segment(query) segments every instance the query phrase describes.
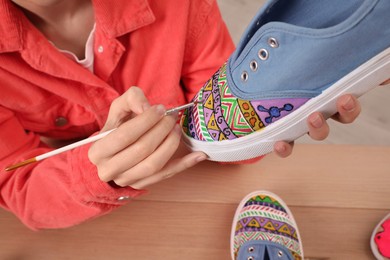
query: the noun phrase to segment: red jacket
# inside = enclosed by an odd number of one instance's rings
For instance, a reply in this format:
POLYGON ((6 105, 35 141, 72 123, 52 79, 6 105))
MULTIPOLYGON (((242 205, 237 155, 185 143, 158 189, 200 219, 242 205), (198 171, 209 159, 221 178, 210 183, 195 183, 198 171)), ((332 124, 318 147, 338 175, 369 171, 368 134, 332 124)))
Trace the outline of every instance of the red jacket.
POLYGON ((94 74, 66 57, 54 48, 10 0, 0 0, 0 172, 0 205, 18 216, 31 229, 48 228, 59 228, 71 226, 106 213, 126 203, 119 197, 136 197, 143 192, 128 188, 116 189, 98 179, 96 167, 88 160, 87 153, 89 145, 10 172, 4 172, 5 166, 52 150, 40 140, 45 137, 63 140, 87 137, 100 129, 105 122, 111 102, 131 86, 138 86, 143 89, 151 104, 163 104, 169 107, 180 105, 190 99, 227 58, 233 50, 233 44, 221 16, 215 0, 116 0, 114 5, 110 0, 93 0, 96 23, 94 50, 94 74))

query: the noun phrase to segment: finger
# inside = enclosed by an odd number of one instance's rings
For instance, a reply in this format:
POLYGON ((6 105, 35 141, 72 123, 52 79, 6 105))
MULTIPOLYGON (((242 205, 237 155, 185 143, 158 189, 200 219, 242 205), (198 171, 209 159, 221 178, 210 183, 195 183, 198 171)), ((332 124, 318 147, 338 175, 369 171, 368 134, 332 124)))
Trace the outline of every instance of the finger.
POLYGON ((383 86, 389 84, 390 84, 390 79, 387 80, 381 84, 379 85, 383 86))
POLYGON ((309 130, 309 135, 312 139, 317 140, 324 140, 329 134, 329 127, 325 120, 325 119, 321 113, 317 112, 311 114, 308 118, 307 122, 309 130))
POLYGON ((351 95, 345 95, 340 97, 337 101, 337 107, 338 113, 331 117, 335 120, 342 123, 352 123, 359 115, 361 111, 360 103, 359 102, 355 96, 351 95))
POLYGON ((207 159, 207 157, 204 153, 200 152, 194 152, 187 155, 182 158, 173 160, 168 163, 160 172, 144 179, 138 181, 130 185, 133 189, 142 189, 153 184, 160 182, 168 178, 170 178, 179 173, 185 170, 194 166, 198 163, 207 159))
POLYGON ((164 117, 165 109, 162 105, 153 106, 144 113, 130 120, 123 124, 114 131, 104 138, 95 142, 91 148, 89 156, 92 162, 110 158, 124 149, 135 142, 143 135, 159 122, 164 117))
POLYGON ((118 178, 114 179, 114 182, 123 187, 142 179, 150 176, 158 172, 163 168, 173 155, 176 151, 178 147, 180 142, 181 130, 179 126, 176 126, 169 134, 162 144, 149 156, 136 165, 119 176, 118 178))
POLYGON ((105 126, 102 129, 102 131, 106 131, 114 128, 119 126, 122 122, 126 121, 133 113, 140 114, 150 107, 149 103, 141 89, 133 86, 122 95, 114 100, 111 105, 105 126))
POLYGON ((114 156, 110 159, 109 168, 106 169, 107 175, 113 177, 123 173, 132 168, 155 152, 156 149, 162 144, 173 129, 176 124, 176 117, 172 116, 166 116, 157 123, 157 124, 135 142, 130 145, 126 148, 119 152, 114 156))
POLYGON ((288 143, 289 142, 279 141, 274 146, 274 151, 279 157, 284 158, 285 158, 291 155, 293 150, 294 144, 294 142, 288 143))

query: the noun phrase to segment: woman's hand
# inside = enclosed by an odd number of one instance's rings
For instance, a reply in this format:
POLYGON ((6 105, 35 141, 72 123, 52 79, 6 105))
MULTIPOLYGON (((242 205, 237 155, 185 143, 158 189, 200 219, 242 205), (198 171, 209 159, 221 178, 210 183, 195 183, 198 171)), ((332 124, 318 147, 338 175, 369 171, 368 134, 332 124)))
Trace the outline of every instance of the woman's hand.
MULTIPOLYGON (((359 101, 355 97, 351 95, 347 94, 340 97, 337 101, 337 109, 338 113, 333 116, 332 119, 345 124, 354 122, 353 121, 357 118, 360 113, 361 109, 359 101)), ((311 114, 308 118, 307 122, 309 130, 309 135, 312 139, 317 140, 322 140, 326 139, 329 134, 329 126, 326 121, 323 115, 319 111, 311 114)), ((295 142, 289 143, 281 141, 276 143, 274 147, 274 151, 278 156, 283 158, 287 157, 292 154, 294 143, 295 142)))
POLYGON ((94 143, 89 150, 89 158, 92 163, 96 165, 100 179, 106 182, 114 181, 116 185, 123 187, 130 186, 136 189, 141 189, 170 177, 206 159, 206 155, 200 152, 196 152, 188 154, 182 157, 171 160, 171 158, 175 153, 180 143, 181 130, 177 124, 177 115, 170 115, 165 116, 165 109, 162 105, 150 106, 142 91, 136 87, 132 87, 125 93, 114 101, 111 106, 107 121, 102 131, 106 131, 117 127, 117 129, 104 138, 94 143))

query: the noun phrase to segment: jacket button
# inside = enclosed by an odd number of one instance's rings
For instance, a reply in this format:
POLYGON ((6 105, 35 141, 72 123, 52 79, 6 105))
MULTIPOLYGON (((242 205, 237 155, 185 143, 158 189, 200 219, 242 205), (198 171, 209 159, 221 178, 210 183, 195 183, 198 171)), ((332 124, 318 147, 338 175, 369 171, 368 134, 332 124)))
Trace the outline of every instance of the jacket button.
POLYGON ((68 122, 67 118, 63 117, 57 117, 55 120, 55 126, 60 127, 64 126, 68 124, 68 122))
POLYGON ((104 49, 105 48, 101 45, 100 45, 97 50, 98 50, 99 53, 103 53, 104 49))
POLYGON ((128 196, 122 196, 117 199, 119 201, 125 201, 130 199, 130 197, 128 196))

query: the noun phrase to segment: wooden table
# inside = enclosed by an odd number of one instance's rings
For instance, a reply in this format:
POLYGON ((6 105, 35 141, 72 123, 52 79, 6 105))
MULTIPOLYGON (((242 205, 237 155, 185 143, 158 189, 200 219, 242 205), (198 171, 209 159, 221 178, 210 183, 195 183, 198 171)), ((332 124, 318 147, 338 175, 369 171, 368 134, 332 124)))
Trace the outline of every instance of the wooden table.
POLYGON ((255 190, 269 190, 281 196, 291 208, 300 227, 306 259, 373 259, 369 246, 370 235, 377 222, 390 212, 390 147, 345 146, 337 145, 296 145, 293 156, 282 160, 271 154, 258 163, 247 165, 222 165, 210 162, 204 162, 190 170, 151 188, 149 194, 108 215, 69 229, 34 232, 27 229, 10 213, 0 209, 0 259, 170 259, 194 259, 207 260, 230 259, 229 246, 231 223, 238 202, 247 194, 255 190))

